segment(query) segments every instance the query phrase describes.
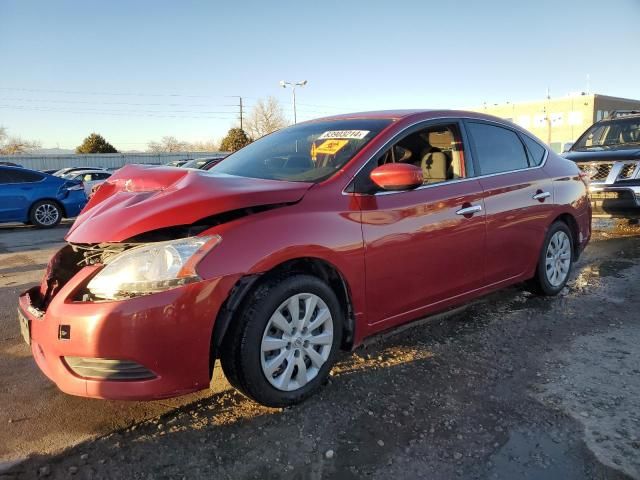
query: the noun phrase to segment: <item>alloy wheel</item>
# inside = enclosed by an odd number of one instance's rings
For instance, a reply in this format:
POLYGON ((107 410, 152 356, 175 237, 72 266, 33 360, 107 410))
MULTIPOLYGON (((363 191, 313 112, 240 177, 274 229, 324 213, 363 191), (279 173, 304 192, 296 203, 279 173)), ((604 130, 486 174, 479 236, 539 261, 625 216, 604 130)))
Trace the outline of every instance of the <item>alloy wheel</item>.
POLYGON ((59 210, 55 205, 48 203, 43 203, 36 208, 35 213, 35 218, 41 225, 48 226, 54 225, 58 220, 60 215, 59 210))

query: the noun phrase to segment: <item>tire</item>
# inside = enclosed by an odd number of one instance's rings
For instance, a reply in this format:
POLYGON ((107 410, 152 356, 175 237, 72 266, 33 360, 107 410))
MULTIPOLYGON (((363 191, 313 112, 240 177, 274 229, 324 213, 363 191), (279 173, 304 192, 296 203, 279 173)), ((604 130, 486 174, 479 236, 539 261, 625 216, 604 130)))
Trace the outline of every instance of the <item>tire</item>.
POLYGON ((316 392, 326 380, 335 360, 342 338, 342 310, 335 294, 330 287, 318 278, 304 274, 292 274, 268 279, 253 290, 237 312, 223 341, 221 355, 222 368, 230 383, 248 397, 263 405, 271 407, 285 407, 301 402, 316 392), (297 329, 293 329, 293 315, 290 307, 295 311, 295 304, 299 309, 297 329), (316 328, 310 331, 301 327, 315 324, 316 328), (310 315, 305 315, 308 307, 313 305, 310 315))
POLYGON ((51 228, 57 226, 60 222, 63 216, 63 212, 60 206, 57 202, 50 200, 43 200, 35 203, 30 210, 29 222, 39 228, 51 228))
POLYGON ((530 280, 529 285, 534 292, 542 295, 551 296, 557 295, 565 286, 569 278, 574 258, 574 244, 573 235, 569 227, 563 221, 558 221, 553 223, 547 232, 539 257, 535 276, 530 280))

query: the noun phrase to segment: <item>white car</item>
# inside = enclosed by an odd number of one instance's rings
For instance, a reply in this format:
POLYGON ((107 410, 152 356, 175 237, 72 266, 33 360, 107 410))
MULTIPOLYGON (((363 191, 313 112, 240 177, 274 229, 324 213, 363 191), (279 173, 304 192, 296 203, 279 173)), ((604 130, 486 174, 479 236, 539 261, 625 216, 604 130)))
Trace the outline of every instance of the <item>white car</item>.
POLYGON ((102 183, 113 174, 112 173, 104 170, 97 170, 88 170, 74 171, 63 175, 63 178, 71 180, 79 180, 83 182, 85 192, 88 196, 92 193, 92 188, 102 183))

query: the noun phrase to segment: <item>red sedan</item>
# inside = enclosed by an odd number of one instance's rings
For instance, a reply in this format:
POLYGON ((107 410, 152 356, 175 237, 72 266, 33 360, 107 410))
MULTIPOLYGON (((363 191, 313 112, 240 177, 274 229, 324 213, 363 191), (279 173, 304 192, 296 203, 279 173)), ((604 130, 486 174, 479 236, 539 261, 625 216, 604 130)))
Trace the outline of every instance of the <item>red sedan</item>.
POLYGON ((392 111, 337 116, 299 124, 271 134, 233 154, 207 172, 169 167, 128 166, 118 171, 99 188, 67 235, 67 244, 51 260, 41 284, 19 296, 19 316, 24 335, 41 370, 65 392, 83 396, 116 399, 153 399, 175 396, 209 387, 215 359, 219 357, 228 380, 246 395, 267 406, 286 406, 303 400, 319 388, 328 375, 339 349, 352 349, 370 335, 452 307, 511 284, 527 281, 540 294, 555 295, 566 285, 571 267, 589 240, 591 216, 587 188, 575 164, 556 155, 526 131, 497 118, 461 111, 392 111))

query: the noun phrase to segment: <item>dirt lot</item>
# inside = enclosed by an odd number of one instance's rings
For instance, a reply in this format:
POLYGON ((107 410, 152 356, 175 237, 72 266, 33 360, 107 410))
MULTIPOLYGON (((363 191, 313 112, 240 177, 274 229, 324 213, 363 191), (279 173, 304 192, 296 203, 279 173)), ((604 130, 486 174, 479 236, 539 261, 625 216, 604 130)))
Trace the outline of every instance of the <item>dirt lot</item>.
POLYGON ((58 392, 37 370, 20 338, 14 315, 15 295, 38 279, 44 263, 64 234, 64 227, 45 233, 23 228, 0 227, 0 426, 0 459, 9 462, 29 456, 24 462, 4 465, 0 478, 201 478, 309 479, 332 478, 394 478, 609 479, 640 478, 640 228, 611 229, 611 224, 599 223, 600 231, 577 265, 570 285, 556 298, 538 298, 515 286, 460 311, 381 338, 351 354, 344 355, 323 392, 298 407, 284 410, 261 408, 236 393, 218 376, 212 392, 165 402, 139 403, 107 402, 70 397, 58 392))

